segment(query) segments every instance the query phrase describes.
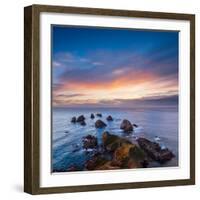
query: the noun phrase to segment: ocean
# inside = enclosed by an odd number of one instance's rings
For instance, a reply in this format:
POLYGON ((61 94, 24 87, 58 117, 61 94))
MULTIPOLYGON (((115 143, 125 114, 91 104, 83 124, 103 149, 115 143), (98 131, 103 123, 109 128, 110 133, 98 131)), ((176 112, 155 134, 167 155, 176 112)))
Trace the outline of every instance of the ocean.
POLYGON ((124 137, 133 142, 139 137, 143 137, 159 143, 161 147, 165 148, 166 147, 172 151, 175 156, 171 161, 161 164, 153 161, 149 167, 167 167, 178 166, 178 106, 173 107, 169 107, 135 108, 134 109, 128 108, 52 108, 52 171, 60 172, 64 171, 72 166, 76 166, 80 171, 83 170, 85 161, 89 159, 93 155, 89 152, 86 152, 82 147, 82 138, 90 134, 96 136, 98 139, 98 143, 101 144, 102 140, 102 133, 105 131, 124 137), (128 119, 130 122, 138 125, 138 127, 134 128, 134 132, 130 134, 126 134, 120 129, 120 125, 123 119, 128 119), (86 118, 86 126, 71 123, 71 118, 74 116, 78 117, 80 115, 84 115, 86 118), (94 124, 97 119, 104 121, 108 125, 102 129, 96 129, 94 124), (95 119, 90 119, 91 113, 102 113, 102 118, 95 116, 95 119), (111 122, 107 122, 106 118, 109 114, 115 119, 111 122))

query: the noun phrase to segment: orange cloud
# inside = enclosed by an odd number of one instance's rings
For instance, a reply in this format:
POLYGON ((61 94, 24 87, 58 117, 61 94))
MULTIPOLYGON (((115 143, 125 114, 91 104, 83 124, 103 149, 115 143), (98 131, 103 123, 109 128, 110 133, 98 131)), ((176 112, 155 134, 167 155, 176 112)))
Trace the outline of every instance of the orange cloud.
POLYGON ((129 72, 128 74, 121 76, 109 81, 106 81, 92 82, 92 84, 89 80, 88 82, 84 81, 72 81, 68 82, 58 89, 62 91, 71 89, 74 90, 97 90, 95 91, 102 90, 115 90, 126 87, 137 85, 153 81, 157 77, 153 74, 147 73, 139 73, 129 72))
POLYGON ((113 99, 139 99, 147 96, 151 96, 154 93, 166 94, 170 91, 178 91, 178 87, 177 80, 173 77, 165 77, 164 79, 155 74, 151 73, 147 73, 138 71, 138 72, 129 71, 129 72, 122 74, 119 71, 120 76, 116 77, 111 80, 106 80, 98 81, 94 82, 89 80, 87 81, 77 81, 71 80, 68 82, 64 83, 55 90, 53 92, 53 106, 62 105, 62 106, 69 105, 80 105, 89 104, 96 105, 103 100, 109 101, 113 103, 113 99))

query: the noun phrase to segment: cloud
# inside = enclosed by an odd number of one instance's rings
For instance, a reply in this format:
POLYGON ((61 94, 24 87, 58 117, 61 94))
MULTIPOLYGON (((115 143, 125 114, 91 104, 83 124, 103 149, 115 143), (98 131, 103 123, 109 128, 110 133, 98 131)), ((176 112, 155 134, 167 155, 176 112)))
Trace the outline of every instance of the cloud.
POLYGON ((56 96, 58 97, 67 98, 80 97, 85 95, 83 94, 78 93, 76 94, 60 94, 56 96))
POLYGON ((63 63, 70 63, 75 61, 75 59, 72 53, 66 52, 61 52, 59 53, 58 53, 53 56, 53 60, 56 62, 63 63))
POLYGON ((170 58, 166 57, 165 60, 163 57, 168 55, 168 53, 158 53, 155 55, 137 55, 137 53, 131 52, 132 53, 122 52, 118 55, 111 52, 105 55, 105 57, 101 54, 93 55, 93 59, 94 60, 86 64, 81 62, 77 58, 75 63, 66 66, 59 78, 60 81, 69 83, 78 82, 81 84, 94 83, 100 83, 111 82, 118 78, 127 76, 129 79, 133 79, 137 76, 141 76, 141 73, 147 74, 154 75, 154 78, 158 77, 158 78, 170 76, 178 73, 178 66, 177 62, 178 62, 176 58, 170 58), (163 59, 162 61, 159 60, 160 54, 163 59), (100 59, 103 62, 99 62, 100 59))
POLYGON ((92 62, 92 65, 100 66, 105 65, 103 63, 99 62, 92 62))
MULTIPOLYGON (((131 53, 127 54, 123 57, 123 52, 120 59, 117 55, 114 63, 116 62, 125 65, 116 65, 112 64, 113 56, 112 54, 106 55, 106 59, 102 59, 104 63, 110 63, 110 65, 106 64, 103 66, 99 65, 93 66, 90 59, 83 61, 76 61, 76 63, 67 64, 62 69, 57 79, 52 79, 58 83, 57 86, 53 88, 53 99, 56 105, 59 104, 69 106, 69 104, 82 106, 82 104, 90 105, 109 106, 125 106, 125 102, 119 101, 120 98, 136 98, 147 97, 155 95, 164 95, 166 92, 172 95, 169 91, 175 91, 173 94, 177 94, 178 88, 178 70, 175 63, 167 61, 162 63, 155 63, 151 57, 148 58, 131 53), (113 100, 109 103, 104 105, 104 97, 108 97, 105 101, 113 100)), ((127 99, 126 106, 131 106, 131 103, 127 99)))
POLYGON ((54 61, 52 64, 53 67, 60 67, 61 65, 61 63, 54 61))
POLYGON ((113 104, 118 106, 122 106, 129 107, 138 105, 142 106, 153 105, 176 105, 178 102, 178 95, 162 95, 164 96, 158 95, 160 96, 155 96, 147 97, 136 99, 121 99, 107 100, 103 100, 98 103, 102 104, 107 105, 105 104, 111 105, 113 104))
MULTIPOLYGON (((138 40, 129 35, 130 39, 126 39, 124 44, 122 37, 118 37, 113 40, 114 36, 114 31, 111 38, 107 41, 107 34, 104 38, 107 42, 102 44, 105 40, 100 41, 96 39, 93 34, 87 39, 95 39, 93 43, 85 42, 86 33, 82 39, 81 31, 76 32, 79 36, 75 43, 69 41, 72 46, 63 45, 63 41, 58 38, 59 44, 57 49, 53 54, 53 97, 56 105, 70 105, 111 106, 130 106, 139 102, 139 104, 152 104, 155 102, 162 104, 162 102, 168 103, 170 102, 167 96, 178 95, 178 46, 177 37, 174 39, 168 39, 172 36, 163 37, 163 34, 173 34, 171 33, 159 33, 155 34, 151 32, 140 37, 139 31, 134 35, 141 39, 138 40), (62 50, 58 51, 60 45, 62 50), (145 43, 142 38, 146 41, 145 43)), ((70 35, 76 37, 71 33, 75 32, 71 30, 70 35)), ((63 40, 66 41, 64 33, 63 40)), ((171 100, 171 103, 176 102, 171 100)))
POLYGON ((54 106, 74 107, 83 107, 87 108, 92 107, 110 107, 119 108, 117 107, 124 108, 146 108, 151 107, 149 108, 156 107, 177 107, 178 103, 178 96, 177 94, 175 95, 166 95, 160 96, 162 95, 156 96, 147 97, 136 99, 111 99, 113 100, 108 99, 98 100, 100 101, 93 99, 88 99, 85 101, 81 100, 63 99, 58 99, 54 101, 54 106))
POLYGON ((118 76, 112 76, 112 74, 111 73, 107 74, 102 74, 102 79, 99 78, 94 75, 96 74, 91 71, 88 71, 88 73, 82 73, 82 71, 79 71, 80 75, 80 78, 75 76, 71 73, 68 74, 68 81, 62 80, 63 84, 60 88, 60 90, 81 90, 96 90, 98 93, 98 90, 107 90, 109 89, 110 91, 115 90, 122 88, 125 88, 137 86, 154 81, 156 77, 155 78, 154 74, 137 72, 131 72, 131 71, 126 74, 118 76))

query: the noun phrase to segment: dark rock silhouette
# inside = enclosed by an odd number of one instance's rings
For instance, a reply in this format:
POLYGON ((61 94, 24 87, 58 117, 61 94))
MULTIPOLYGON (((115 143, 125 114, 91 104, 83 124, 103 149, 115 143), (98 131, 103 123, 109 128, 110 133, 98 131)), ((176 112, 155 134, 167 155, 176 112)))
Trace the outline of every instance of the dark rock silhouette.
POLYGON ((144 138, 139 138, 137 141, 141 149, 142 148, 152 159, 161 163, 163 163, 170 160, 175 156, 173 154, 169 149, 165 148, 167 149, 162 149, 158 143, 149 141, 148 139, 144 138))
POLYGON ((107 121, 113 121, 113 119, 111 115, 110 114, 107 118, 106 117, 107 121))
POLYGON ((102 114, 101 113, 97 113, 96 116, 101 117, 102 117, 102 114))
POLYGON ((95 123, 95 127, 98 128, 103 128, 107 126, 102 120, 97 120, 95 123))
MULTIPOLYGON (((169 149, 161 147, 157 142, 161 139, 157 136, 154 138, 155 142, 149 140, 145 138, 138 138, 133 141, 123 137, 109 133, 110 132, 106 131, 102 134, 102 141, 99 146, 97 138, 93 135, 88 135, 82 138, 82 144, 77 144, 73 146, 74 148, 72 151, 72 153, 79 151, 83 148, 88 150, 84 152, 89 156, 87 161, 85 161, 84 166, 84 170, 108 170, 119 169, 140 168, 144 168, 148 167, 149 163, 154 161, 158 162, 162 164, 172 159, 175 155, 169 149)), ((120 123, 120 128, 126 133, 130 133, 135 129, 133 128, 139 126, 136 124, 132 124, 129 120, 125 119, 120 123)), ((85 118, 83 114, 78 117, 72 117, 71 122, 74 123, 78 122, 82 126, 86 126, 85 118)), ((98 128, 103 128, 107 126, 105 122, 97 118, 96 122, 91 126, 98 128)), ((59 169, 56 171, 77 171, 79 170, 76 165, 72 165, 68 168, 59 169)), ((109 114, 106 119, 108 121, 113 121, 113 117, 109 114)), ((94 119, 95 115, 92 112, 89 118, 94 119)), ((96 116, 102 117, 102 113, 97 113, 96 116)))
POLYGON ((90 148, 96 148, 98 144, 97 139, 96 137, 91 135, 87 135, 85 138, 84 136, 82 140, 83 144, 83 148, 87 149, 90 148))
POLYGON ((105 150, 105 151, 101 152, 97 152, 91 159, 87 161, 85 165, 86 169, 91 170, 108 170, 112 169, 131 168, 138 168, 143 167, 148 165, 148 161, 146 160, 145 153, 136 145, 125 139, 115 135, 108 133, 110 132, 105 132, 104 131, 102 141, 103 139, 103 146, 105 150), (107 153, 104 152, 109 152, 110 154, 110 159, 108 159, 107 153))
POLYGON ((77 119, 76 122, 81 122, 85 120, 85 119, 84 115, 80 115, 77 119))
POLYGON ((72 123, 76 123, 76 117, 72 117, 71 121, 72 123))
POLYGON ((131 121, 129 121, 125 119, 124 119, 121 124, 120 127, 120 129, 123 129, 125 133, 126 132, 132 132, 133 131, 133 127, 131 123, 129 122, 131 121))
POLYGON ((96 153, 90 160, 86 161, 85 166, 86 169, 90 170, 94 170, 105 164, 108 160, 105 158, 105 156, 99 153, 96 153))
POLYGON ((85 121, 82 121, 81 120, 80 125, 85 126, 86 124, 86 122, 85 121))
MULTIPOLYGON (((119 146, 120 148, 121 143, 120 145, 121 140, 119 140, 119 137, 115 135, 111 134, 107 131, 103 133, 102 137, 103 145, 106 151, 107 150, 109 152, 114 152, 119 146)), ((129 143, 127 140, 126 141, 129 143)))

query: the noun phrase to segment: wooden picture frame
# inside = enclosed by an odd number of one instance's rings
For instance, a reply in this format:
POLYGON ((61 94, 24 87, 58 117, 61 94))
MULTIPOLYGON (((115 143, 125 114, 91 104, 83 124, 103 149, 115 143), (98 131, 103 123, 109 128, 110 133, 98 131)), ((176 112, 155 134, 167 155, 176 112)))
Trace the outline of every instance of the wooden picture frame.
POLYGON ((25 7, 24 12, 24 191, 31 194, 63 193, 64 192, 74 192, 93 191, 104 190, 123 189, 138 188, 159 187, 166 186, 189 185, 195 184, 195 16, 191 14, 165 13, 157 12, 137 11, 117 10, 93 8, 68 7, 60 6, 37 5, 34 5, 25 7), (68 186, 46 187, 41 187, 40 184, 40 147, 41 143, 40 138, 40 116, 41 112, 40 97, 40 61, 41 57, 40 52, 40 14, 44 13, 74 14, 96 16, 102 16, 136 18, 149 18, 155 20, 161 19, 187 21, 190 25, 190 94, 190 133, 188 133, 190 138, 190 161, 189 165, 190 167, 189 178, 186 179, 151 181, 122 183, 100 184, 84 185, 68 186))

